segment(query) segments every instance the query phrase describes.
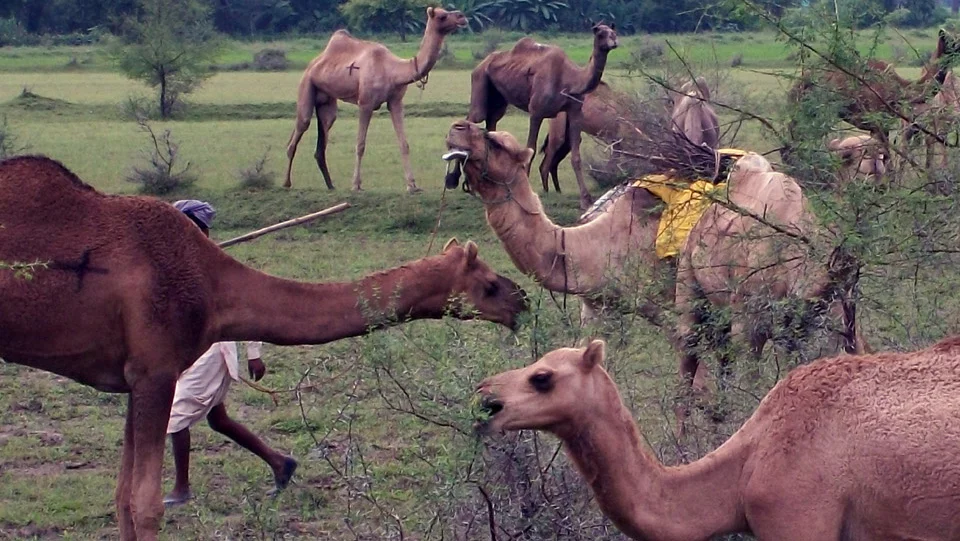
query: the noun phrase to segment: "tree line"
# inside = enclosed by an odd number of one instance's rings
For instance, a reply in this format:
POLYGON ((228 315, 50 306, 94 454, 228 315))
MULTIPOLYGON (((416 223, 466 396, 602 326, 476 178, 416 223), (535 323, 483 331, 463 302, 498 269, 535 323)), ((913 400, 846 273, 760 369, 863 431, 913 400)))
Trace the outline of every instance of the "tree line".
MULTIPOLYGON (((729 0, 197 0, 209 10, 215 31, 235 37, 267 37, 275 35, 321 33, 344 27, 374 33, 417 33, 423 23, 422 10, 429 4, 462 10, 471 20, 471 31, 476 32, 489 28, 518 31, 561 32, 582 32, 594 21, 615 22, 620 33, 655 32, 686 32, 698 30, 750 30, 760 25, 758 18, 740 10, 729 0)), ((17 45, 31 35, 74 35, 77 42, 105 33, 116 34, 126 18, 137 10, 138 0, 0 0, 0 45, 17 45)), ((900 26, 925 26, 940 23, 951 11, 940 3, 945 0, 837 0, 837 10, 855 14, 855 24, 867 26, 894 13, 900 26)), ((764 0, 761 4, 772 13, 780 15, 826 2, 834 6, 833 0, 764 0)))

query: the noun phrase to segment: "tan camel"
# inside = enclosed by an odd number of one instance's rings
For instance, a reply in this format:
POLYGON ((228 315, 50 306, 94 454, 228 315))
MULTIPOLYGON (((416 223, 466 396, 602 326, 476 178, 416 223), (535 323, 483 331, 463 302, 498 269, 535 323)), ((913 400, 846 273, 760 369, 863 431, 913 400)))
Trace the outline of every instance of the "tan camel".
POLYGON ((828 145, 829 150, 839 155, 841 162, 837 177, 840 184, 844 185, 859 177, 865 177, 877 182, 886 174, 885 162, 887 155, 881 144, 869 135, 855 135, 842 138, 833 139, 828 145))
POLYGON ((510 104, 530 114, 527 148, 535 150, 542 121, 546 118, 554 118, 562 112, 567 112, 573 167, 580 190, 581 207, 586 210, 593 201, 586 189, 581 168, 580 140, 583 123, 582 103, 584 96, 595 90, 599 85, 609 52, 618 46, 615 25, 596 24, 593 28, 594 39, 593 52, 586 67, 581 68, 572 63, 560 47, 540 44, 527 37, 518 41, 510 51, 490 53, 474 70, 472 74, 470 110, 467 119, 475 123, 485 122, 487 130, 493 131, 510 104))
POLYGON ((796 369, 772 389, 741 428, 715 451, 688 465, 665 467, 643 444, 638 427, 603 365, 605 344, 597 339, 584 349, 559 348, 531 365, 486 379, 478 387, 482 405, 492 416, 477 428, 487 432, 525 429, 544 430, 559 437, 567 453, 594 492, 599 506, 620 531, 634 539, 699 540, 746 531, 761 540, 855 540, 960 539, 956 516, 960 513, 960 462, 956 459, 960 431, 960 338, 952 338, 917 353, 830 357, 796 369))
POLYGON ((299 84, 296 125, 287 147, 288 164, 284 186, 290 188, 293 161, 300 139, 311 123, 311 116, 317 116, 318 138, 315 159, 329 189, 335 188, 327 166, 326 152, 330 131, 337 117, 337 101, 341 100, 359 106, 359 122, 353 183, 353 190, 361 190, 361 162, 364 154, 367 132, 373 113, 386 102, 398 140, 408 192, 418 192, 409 158, 409 148, 403 123, 403 99, 409 84, 426 77, 437 61, 446 36, 467 25, 467 19, 460 12, 428 7, 424 35, 418 52, 413 59, 400 59, 390 52, 383 44, 356 39, 343 29, 334 32, 323 52, 309 64, 299 84))
POLYGON ((709 103, 710 97, 710 91, 703 77, 699 77, 683 84, 678 93, 672 93, 674 100, 674 106, 671 116, 672 125, 674 130, 684 135, 693 143, 699 145, 705 145, 713 149, 719 148, 719 120, 713 108, 709 103))
POLYGON ((465 187, 479 196, 484 205, 487 221, 500 239, 513 262, 522 273, 531 275, 547 290, 581 296, 583 321, 591 320, 603 306, 616 302, 630 302, 639 298, 644 301, 637 307, 644 317, 659 324, 660 303, 671 300, 672 279, 663 285, 663 293, 652 299, 641 296, 661 277, 669 277, 669 270, 656 256, 654 246, 662 202, 646 190, 629 187, 601 213, 585 224, 569 227, 558 226, 548 218, 537 195, 530 186, 527 171, 533 155, 532 149, 522 147, 511 134, 503 132, 488 132, 472 122, 460 121, 453 124, 447 138, 448 157, 459 158, 466 178, 465 187), (638 275, 650 275, 649 283, 639 281, 638 275))
MULTIPOLYGON (((849 266, 839 255, 832 257, 830 266, 812 256, 812 246, 819 236, 816 221, 798 184, 791 178, 774 170, 766 159, 756 154, 749 154, 736 163, 729 177, 725 198, 731 205, 715 204, 710 206, 690 233, 678 264, 675 303, 679 314, 677 342, 681 356, 679 370, 681 377, 698 391, 703 389, 698 350, 701 340, 709 330, 719 330, 719 334, 707 338, 723 340, 728 333, 734 347, 748 349, 752 358, 758 360, 765 344, 773 334, 777 322, 799 321, 798 331, 811 330, 825 314, 843 327, 836 335, 837 348, 850 353, 862 353, 866 348, 856 329, 854 308, 843 297, 843 276, 849 266), (779 316, 769 311, 769 302, 793 298, 804 303, 797 317, 779 316), (722 308, 730 308, 731 314, 716 314, 722 308), (703 301, 711 305, 705 310, 703 301)), ((682 405, 677 409, 681 435, 686 408, 682 405)), ((798 341, 792 338, 784 341, 790 346, 798 341)), ((721 374, 727 371, 726 363, 721 363, 721 374)))
MULTIPOLYGON (((840 95, 845 101, 839 112, 840 118, 860 129, 867 131, 885 147, 889 147, 888 129, 878 117, 878 113, 890 116, 910 116, 912 109, 929 101, 936 95, 943 84, 951 66, 956 63, 960 48, 960 44, 942 29, 938 33, 937 47, 919 79, 914 83, 899 76, 891 65, 883 61, 871 59, 866 62, 866 70, 860 76, 867 85, 837 68, 829 68, 821 75, 815 77, 804 73, 789 93, 790 100, 797 102, 814 87, 826 87, 840 95)), ((789 161, 790 148, 787 144, 785 161, 789 161)))
POLYGON ((371 275, 353 283, 307 284, 276 278, 246 267, 219 249, 184 215, 168 204, 150 198, 107 196, 96 191, 55 161, 34 157, 19 157, 0 162, 0 222, 5 234, 0 240, 0 260, 7 262, 50 261, 48 269, 38 271, 32 280, 19 279, 11 272, 0 272, 0 359, 52 372, 105 392, 129 393, 122 463, 116 494, 119 527, 122 539, 155 539, 162 519, 161 478, 166 424, 178 376, 214 342, 228 340, 260 340, 280 345, 319 344, 360 334, 398 321, 441 317, 448 311, 458 318, 480 318, 513 326, 526 301, 518 285, 494 272, 478 258, 476 244, 449 242, 443 253, 371 275))

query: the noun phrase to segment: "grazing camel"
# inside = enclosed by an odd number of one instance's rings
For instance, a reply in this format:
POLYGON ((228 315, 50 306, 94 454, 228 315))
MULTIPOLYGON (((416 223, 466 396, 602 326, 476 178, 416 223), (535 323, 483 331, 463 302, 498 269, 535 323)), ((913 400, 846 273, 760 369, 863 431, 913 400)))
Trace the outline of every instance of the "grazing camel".
MULTIPOLYGON (((617 93, 604 82, 600 82, 597 88, 584 96, 581 108, 583 118, 581 130, 585 133, 618 146, 617 140, 630 131, 636 131, 629 122, 621 116, 616 107, 617 93)), ((544 193, 549 191, 548 178, 552 178, 555 190, 561 192, 558 177, 558 169, 560 164, 572 150, 568 136, 568 118, 566 112, 560 112, 557 116, 548 120, 548 133, 540 150, 543 155, 539 168, 544 193)), ((587 192, 585 187, 580 189, 582 193, 587 192)))
POLYGON ((565 348, 554 350, 533 364, 486 379, 478 387, 481 403, 491 417, 477 426, 480 432, 539 429, 556 435, 592 490, 601 509, 622 532, 634 539, 701 540, 743 531, 763 540, 960 540, 960 462, 956 451, 960 440, 960 338, 953 338, 914 353, 825 358, 794 370, 769 392, 745 424, 720 447, 694 463, 672 467, 663 466, 642 443, 639 429, 604 366, 605 343, 596 339, 584 349, 565 348))
POLYGON ((832 140, 828 145, 829 150, 838 154, 841 161, 841 165, 836 177, 842 186, 859 177, 865 177, 877 182, 886 174, 885 162, 887 155, 881 144, 869 135, 854 135, 842 139, 838 138, 832 140))
MULTIPOLYGON (((908 81, 897 74, 891 64, 873 58, 866 61, 866 69, 860 76, 863 82, 834 67, 826 69, 822 75, 803 74, 789 93, 789 100, 799 102, 805 94, 815 87, 826 87, 841 96, 845 102, 839 112, 839 117, 857 128, 867 131, 884 147, 889 147, 888 129, 876 114, 881 113, 891 116, 910 115, 909 110, 928 102, 937 94, 960 51, 960 43, 951 37, 942 28, 938 34, 937 46, 929 62, 924 68, 921 77, 915 82, 908 81)), ((792 150, 788 143, 783 152, 787 161, 792 150)), ((791 136, 795 133, 791 122, 791 136)))
MULTIPOLYGON (((752 153, 737 162, 730 176, 729 200, 747 214, 741 215, 719 204, 711 205, 694 227, 680 256, 676 280, 670 263, 657 257, 655 244, 663 203, 646 189, 629 186, 584 224, 564 228, 550 221, 525 175, 533 150, 523 148, 510 133, 487 132, 475 124, 463 121, 454 123, 447 137, 448 157, 458 158, 466 178, 466 187, 481 198, 487 219, 519 271, 532 276, 546 289, 582 297, 581 316, 584 323, 594 318, 601 308, 626 302, 651 323, 661 325, 664 305, 675 300, 682 313, 677 339, 681 360, 679 371, 689 384, 697 377, 698 368, 696 327, 704 318, 694 313, 693 304, 706 295, 714 306, 734 308, 733 335, 750 334, 756 358, 768 338, 766 325, 745 306, 761 295, 774 300, 797 296, 808 300, 807 322, 812 322, 826 311, 835 316, 844 310, 836 301, 837 278, 842 274, 805 260, 808 247, 792 243, 789 237, 773 237, 768 227, 748 215, 756 215, 778 228, 811 238, 815 224, 796 182, 774 171, 763 157, 752 153), (728 289, 754 271, 734 294, 728 289)), ((844 338, 844 349, 863 348, 859 336, 854 343, 844 338)), ((845 328, 854 328, 843 314, 845 328)))
POLYGON ((412 193, 418 191, 409 159, 409 148, 403 124, 403 99, 409 84, 426 77, 438 59, 443 42, 446 36, 467 25, 467 18, 458 11, 448 11, 441 8, 428 7, 425 31, 419 50, 413 59, 400 59, 390 52, 383 44, 356 39, 343 29, 334 32, 323 52, 309 64, 299 84, 296 125, 287 147, 288 163, 284 186, 292 186, 291 173, 296 149, 314 114, 317 118, 318 138, 315 159, 329 190, 335 188, 327 166, 326 152, 330 131, 337 117, 337 101, 341 100, 359 106, 359 124, 353 180, 353 190, 361 190, 361 162, 364 154, 367 132, 373 113, 386 102, 399 143, 402 164, 408 191, 412 193))
MULTIPOLYGON (((522 147, 511 134, 503 132, 488 132, 472 122, 460 121, 453 124, 447 136, 448 157, 460 163, 466 178, 465 187, 479 196, 484 205, 487 221, 501 240, 513 262, 521 272, 534 277, 547 290, 580 296, 582 300, 582 319, 588 322, 603 306, 617 302, 631 302, 639 298, 638 312, 651 321, 660 325, 661 303, 672 300, 672 279, 663 285, 663 293, 651 299, 642 294, 660 278, 670 276, 670 268, 656 257, 654 246, 663 203, 647 190, 631 187, 592 220, 581 225, 569 227, 558 226, 547 217, 539 198, 530 185, 526 172, 534 153, 532 149, 522 147), (649 283, 638 281, 637 275, 651 275, 649 283)), ((454 180, 448 179, 447 187, 457 187, 458 177, 454 180)))
POLYGON ((719 120, 713 108, 708 102, 710 98, 710 91, 703 77, 699 77, 683 84, 678 93, 672 93, 674 101, 674 106, 671 116, 673 130, 684 135, 693 143, 715 149, 719 148, 719 120))
POLYGON ((535 150, 543 118, 555 118, 562 112, 566 112, 573 167, 580 190, 581 208, 586 209, 594 202, 586 189, 581 168, 580 140, 583 123, 582 103, 584 96, 595 90, 599 85, 609 52, 617 47, 618 40, 614 25, 593 25, 594 40, 593 51, 587 66, 582 68, 575 65, 559 47, 540 44, 527 37, 518 41, 511 50, 491 53, 472 72, 470 109, 467 119, 475 123, 485 122, 487 130, 493 131, 510 104, 530 114, 527 148, 535 150))
POLYGON ((97 192, 56 161, 38 157, 18 157, 0 162, 0 261, 9 262, 48 261, 48 267, 27 281, 7 271, 0 272, 0 355, 1 359, 58 374, 102 391, 129 394, 122 461, 116 493, 117 517, 122 539, 156 539, 162 518, 161 479, 165 433, 177 377, 216 341, 258 340, 281 345, 318 344, 362 334, 398 321, 441 317, 448 311, 458 318, 480 318, 512 326, 526 305, 522 290, 478 259, 476 244, 449 242, 442 253, 348 283, 311 284, 276 278, 246 267, 222 251, 185 216, 170 205, 151 198, 107 196, 97 192))

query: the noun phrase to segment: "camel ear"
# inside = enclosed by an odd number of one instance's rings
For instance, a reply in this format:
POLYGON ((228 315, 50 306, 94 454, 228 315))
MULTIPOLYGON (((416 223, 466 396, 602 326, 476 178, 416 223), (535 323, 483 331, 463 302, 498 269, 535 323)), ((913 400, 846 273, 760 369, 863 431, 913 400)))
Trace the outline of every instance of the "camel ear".
POLYGON ((528 168, 534 156, 535 152, 533 149, 528 148, 524 148, 518 155, 521 162, 524 168, 528 168))
POLYGON ((610 26, 611 30, 616 31, 616 24, 612 22, 610 26))
POLYGON ((582 361, 582 366, 587 370, 591 370, 595 367, 603 364, 605 357, 605 342, 600 339, 595 339, 589 343, 583 354, 582 361))
POLYGON ((433 18, 435 14, 435 8, 431 6, 426 8, 426 11, 428 18, 433 18))
POLYGON ((474 264, 477 260, 478 254, 478 248, 476 244, 472 241, 467 241, 465 247, 467 260, 467 264, 470 265, 474 264))
POLYGON ((829 142, 828 147, 829 150, 834 151, 840 150, 840 146, 841 140, 842 139, 836 138, 829 142))
POLYGON ((458 247, 459 245, 458 239, 455 237, 453 237, 445 244, 442 250, 445 254, 446 251, 452 247, 458 247))

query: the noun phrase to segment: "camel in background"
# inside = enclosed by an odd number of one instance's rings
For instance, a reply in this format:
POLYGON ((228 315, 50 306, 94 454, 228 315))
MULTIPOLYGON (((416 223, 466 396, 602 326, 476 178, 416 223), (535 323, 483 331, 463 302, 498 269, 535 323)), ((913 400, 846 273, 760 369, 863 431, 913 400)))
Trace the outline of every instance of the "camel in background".
POLYGON ((684 135, 694 144, 703 145, 715 150, 719 147, 720 130, 718 117, 709 103, 711 94, 704 78, 699 77, 694 80, 688 81, 682 85, 678 93, 671 93, 674 105, 671 115, 671 121, 673 130, 684 135))
POLYGON ((886 173, 886 163, 887 155, 881 144, 869 135, 855 135, 849 137, 833 139, 828 145, 828 149, 838 155, 841 161, 840 169, 836 175, 841 187, 859 177, 869 178, 878 183, 886 173))
POLYGON ((581 208, 586 209, 594 202, 586 188, 581 168, 580 144, 583 121, 582 104, 584 97, 599 86, 609 53, 619 45, 614 25, 597 24, 593 26, 594 42, 593 51, 587 66, 582 68, 575 65, 559 47, 536 43, 529 36, 519 40, 511 50, 491 53, 472 71, 470 108, 467 120, 476 123, 484 122, 488 131, 495 131, 498 122, 504 115, 510 104, 530 114, 527 148, 535 150, 543 118, 555 118, 562 112, 566 112, 573 167, 580 190, 581 208))
MULTIPOLYGON (((584 96, 581 108, 583 120, 581 129, 585 133, 606 142, 613 142, 615 147, 624 134, 637 130, 617 111, 618 94, 604 82, 600 82, 597 88, 584 96)), ((562 112, 548 121, 548 133, 540 150, 543 155, 539 168, 544 193, 549 191, 548 178, 552 178, 555 190, 561 192, 558 177, 558 169, 560 164, 571 151, 571 144, 568 135, 568 118, 566 112, 562 112)), ((589 193, 585 186, 580 188, 581 194, 589 193)))
POLYGON ((751 417, 720 447, 692 464, 666 468, 642 443, 640 431, 604 366, 605 344, 597 339, 584 349, 564 348, 550 352, 534 364, 483 380, 477 391, 489 419, 478 423, 479 432, 542 430, 556 435, 594 494, 601 509, 623 533, 634 539, 671 540, 703 540, 737 532, 749 533, 761 540, 960 540, 956 517, 960 512, 960 462, 956 451, 960 433, 960 338, 953 338, 914 353, 827 358, 793 370, 765 396, 751 417))
POLYGON ((307 284, 273 277, 240 264, 207 238, 193 222, 169 204, 151 198, 102 195, 57 162, 46 158, 18 157, 0 162, 0 260, 7 262, 49 261, 30 281, 7 271, 0 272, 0 355, 2 359, 58 374, 102 391, 129 394, 121 468, 116 492, 117 518, 122 539, 156 539, 162 518, 161 477, 166 427, 178 376, 216 341, 258 340, 281 345, 322 344, 409 319, 439 318, 448 312, 461 319, 481 318, 513 327, 526 304, 523 293, 514 282, 496 274, 478 258, 476 244, 449 242, 442 253, 348 283, 307 284))
MULTIPOLYGON (((878 113, 896 117, 911 115, 911 110, 930 101, 940 90, 950 69, 957 61, 957 56, 960 52, 960 44, 940 28, 936 48, 929 63, 925 65, 920 78, 914 82, 904 79, 896 73, 891 64, 873 58, 866 61, 866 69, 860 76, 863 82, 834 67, 826 68, 820 76, 803 73, 788 95, 790 101, 799 102, 805 94, 815 87, 825 87, 844 98, 844 102, 838 114, 841 119, 862 130, 867 131, 882 147, 889 149, 888 128, 877 118, 878 113)), ((782 151, 785 162, 789 162, 792 144, 787 142, 782 151)), ((795 131, 791 121, 789 133, 793 139, 795 131)))
POLYGON ((299 84, 296 124, 287 147, 288 163, 284 186, 292 186, 291 174, 296 149, 314 114, 317 118, 318 138, 315 159, 329 190, 335 188, 327 166, 326 151, 330 131, 337 117, 337 101, 341 100, 359 106, 359 124, 353 180, 353 190, 361 190, 361 164, 364 153, 367 133, 373 112, 386 102, 399 144, 402 164, 408 192, 418 192, 409 158, 409 148, 403 123, 403 100, 408 85, 426 77, 438 59, 443 42, 446 36, 467 25, 467 19, 460 12, 428 7, 424 35, 417 53, 413 59, 401 59, 390 52, 383 44, 356 39, 343 29, 334 32, 323 52, 309 64, 299 84))
MULTIPOLYGON (((709 104, 710 92, 705 80, 701 77, 694 82, 687 82, 680 89, 680 93, 670 93, 674 105, 671 118, 672 128, 685 136, 694 144, 705 144, 713 149, 719 148, 719 122, 714 110, 709 104)), ((612 145, 614 151, 619 150, 619 142, 633 134, 642 133, 620 110, 625 99, 602 81, 595 91, 584 96, 582 108, 583 120, 582 131, 612 145)), ((557 117, 549 120, 548 134, 541 148, 543 155, 539 170, 544 191, 548 192, 548 176, 552 178, 556 191, 560 192, 558 177, 558 167, 571 149, 567 129, 567 115, 561 112, 557 117)), ((581 193, 587 190, 581 187, 581 193)))

